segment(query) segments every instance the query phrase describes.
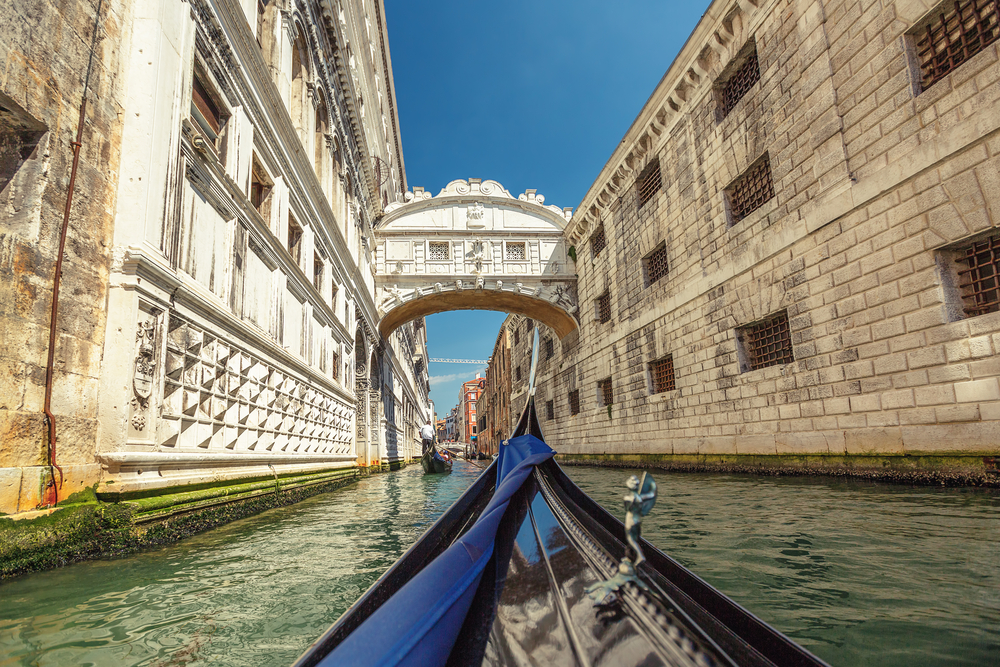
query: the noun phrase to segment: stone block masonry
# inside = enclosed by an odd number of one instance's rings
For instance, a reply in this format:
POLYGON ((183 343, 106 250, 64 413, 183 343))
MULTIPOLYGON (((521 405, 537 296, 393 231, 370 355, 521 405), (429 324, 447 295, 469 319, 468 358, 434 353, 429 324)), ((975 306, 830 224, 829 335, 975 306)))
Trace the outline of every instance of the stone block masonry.
MULTIPOLYGON (((566 230, 577 255, 581 330, 557 344, 555 358, 540 369, 538 405, 553 401, 554 417, 541 423, 550 444, 566 456, 646 456, 690 461, 739 457, 782 465, 792 457, 875 457, 949 461, 987 479, 1000 446, 1000 317, 996 279, 1000 214, 1000 67, 996 42, 990 42, 933 82, 923 76, 917 42, 940 13, 953 11, 953 3, 818 1, 714 2, 586 196, 566 230), (671 358, 675 387, 665 391, 651 376, 651 363, 671 358), (611 318, 595 316, 591 304, 610 294, 611 318), (755 53, 760 79, 747 86, 744 64, 755 53), (659 169, 661 184, 651 195, 645 185, 650 170, 659 169), (724 96, 738 70, 742 97, 724 96), (606 378, 611 378, 611 405, 604 399, 606 378), (578 390, 579 413, 570 403, 578 390)), ((983 7, 983 21, 996 27, 995 5, 983 7)))

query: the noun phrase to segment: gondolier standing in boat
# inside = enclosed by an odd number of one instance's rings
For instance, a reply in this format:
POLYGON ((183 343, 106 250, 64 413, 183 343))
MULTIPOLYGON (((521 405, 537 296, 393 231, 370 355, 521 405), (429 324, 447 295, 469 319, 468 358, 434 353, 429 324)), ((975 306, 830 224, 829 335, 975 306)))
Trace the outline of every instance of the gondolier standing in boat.
POLYGON ((427 453, 433 446, 434 436, 435 438, 434 430, 429 422, 420 428, 420 435, 422 439, 422 455, 427 453))

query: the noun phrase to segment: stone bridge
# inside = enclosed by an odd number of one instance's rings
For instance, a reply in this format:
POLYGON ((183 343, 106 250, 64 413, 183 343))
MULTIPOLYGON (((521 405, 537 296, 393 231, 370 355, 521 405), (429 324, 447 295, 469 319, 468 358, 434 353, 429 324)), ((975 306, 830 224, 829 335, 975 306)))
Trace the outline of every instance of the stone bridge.
POLYGON ((418 317, 450 310, 496 310, 526 315, 550 326, 561 339, 578 327, 575 266, 569 262, 564 231, 572 210, 544 205, 544 198, 531 189, 515 198, 497 182, 472 179, 451 181, 436 197, 418 187, 406 194, 406 203, 391 204, 376 229, 376 283, 381 332, 386 335, 402 324, 418 317))

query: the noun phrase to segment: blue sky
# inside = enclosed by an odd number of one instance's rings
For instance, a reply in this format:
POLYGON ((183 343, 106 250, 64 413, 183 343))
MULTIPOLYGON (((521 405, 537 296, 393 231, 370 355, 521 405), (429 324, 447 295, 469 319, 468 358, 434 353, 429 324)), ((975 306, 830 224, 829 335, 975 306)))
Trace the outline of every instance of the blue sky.
MULTIPOLYGON (((509 0, 502 2, 384 0, 408 186, 422 186, 434 195, 454 178, 496 179, 516 196, 531 187, 546 197, 546 204, 576 208, 709 4, 707 0, 683 3, 670 0, 509 0)), ((465 311, 428 316, 428 345, 431 358, 486 359, 491 353, 504 313, 465 311)), ((457 402, 460 383, 482 369, 471 365, 430 363, 431 395, 440 418, 457 402)))

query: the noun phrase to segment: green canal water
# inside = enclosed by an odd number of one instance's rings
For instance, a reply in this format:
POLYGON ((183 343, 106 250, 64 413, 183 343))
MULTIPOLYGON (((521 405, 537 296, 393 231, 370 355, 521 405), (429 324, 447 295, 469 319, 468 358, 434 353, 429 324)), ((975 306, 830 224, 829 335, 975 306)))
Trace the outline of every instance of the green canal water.
MULTIPOLYGON (((721 590, 835 666, 1000 665, 1000 494, 992 491, 915 488, 806 478, 778 478, 660 473, 658 505, 644 523, 644 535, 721 590)), ((458 461, 451 476, 424 476, 418 467, 368 478, 344 489, 234 523, 172 545, 119 560, 83 563, 0 583, 0 665, 147 665, 288 665, 354 601, 474 480, 480 469, 458 461)), ((574 467, 567 472, 586 491, 618 515, 627 471, 574 467)))

